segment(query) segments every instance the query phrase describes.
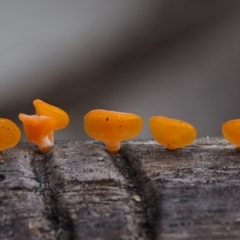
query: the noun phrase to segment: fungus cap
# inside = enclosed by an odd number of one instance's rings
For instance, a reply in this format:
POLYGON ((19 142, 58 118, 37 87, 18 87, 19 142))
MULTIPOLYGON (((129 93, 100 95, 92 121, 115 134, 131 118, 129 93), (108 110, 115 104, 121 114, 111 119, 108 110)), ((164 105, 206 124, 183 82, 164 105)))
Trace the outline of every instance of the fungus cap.
POLYGON ((222 129, 222 133, 225 139, 231 143, 235 145, 237 145, 238 149, 240 146, 240 119, 233 119, 235 120, 230 120, 224 123, 223 122, 222 129))
POLYGON ((3 149, 11 148, 18 144, 18 143, 20 140, 21 136, 21 132, 17 125, 15 123, 8 119, 2 118, 0 118, 0 135, 1 139, 0 144, 0 151, 5 150, 3 149))
POLYGON ((45 152, 49 150, 52 146, 54 144, 53 139, 53 132, 56 128, 57 123, 55 119, 51 117, 46 116, 32 115, 28 115, 20 113, 19 115, 19 119, 23 122, 23 126, 26 134, 27 139, 29 142, 37 144, 41 152, 45 152))
POLYGON ((37 99, 33 101, 34 108, 35 106, 36 115, 41 115, 50 117, 54 118, 57 122, 55 129, 56 130, 64 128, 68 125, 69 121, 69 117, 67 113, 61 109, 59 108, 42 101, 42 100, 37 99))
POLYGON ((139 134, 143 124, 142 118, 137 115, 130 113, 119 112, 98 109, 88 112, 84 117, 84 127, 87 134, 91 137, 98 140, 105 141, 108 152, 114 153, 118 152, 120 148, 119 141, 126 140, 134 137, 139 134))
POLYGON ((193 142, 197 135, 197 132, 195 128, 190 124, 186 122, 180 120, 169 118, 168 118, 161 116, 154 116, 149 118, 149 125, 150 131, 155 140, 159 143, 165 147, 170 150, 175 150, 179 148, 181 148, 190 144, 193 142))

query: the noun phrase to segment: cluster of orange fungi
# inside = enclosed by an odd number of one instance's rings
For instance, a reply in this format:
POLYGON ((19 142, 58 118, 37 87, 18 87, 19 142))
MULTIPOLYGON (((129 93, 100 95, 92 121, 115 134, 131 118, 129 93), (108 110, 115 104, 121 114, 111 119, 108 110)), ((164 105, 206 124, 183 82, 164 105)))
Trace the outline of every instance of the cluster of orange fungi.
MULTIPOLYGON (((135 114, 96 109, 89 112, 84 116, 84 129, 89 136, 105 143, 107 151, 112 154, 119 152, 120 148, 120 141, 126 140, 137 136, 140 132, 143 125, 143 121, 141 117, 135 114)), ((67 113, 59 108, 37 99, 32 102, 35 108, 35 115, 28 115, 20 113, 18 118, 22 121, 27 140, 31 143, 36 144, 41 152, 44 153, 50 150, 54 144, 54 131, 64 128, 69 124, 69 117, 67 113)), ((197 136, 197 131, 192 125, 186 122, 161 116, 154 116, 149 118, 149 128, 152 135, 155 140, 169 150, 176 150, 191 144, 197 136)), ((21 136, 21 132, 17 125, 8 119, 0 118, 0 134, 1 138, 0 145, 0 152, 5 149, 14 147, 20 140, 21 136)), ((226 121, 222 126, 222 132, 224 137, 231 143, 240 147, 240 119, 226 121)))

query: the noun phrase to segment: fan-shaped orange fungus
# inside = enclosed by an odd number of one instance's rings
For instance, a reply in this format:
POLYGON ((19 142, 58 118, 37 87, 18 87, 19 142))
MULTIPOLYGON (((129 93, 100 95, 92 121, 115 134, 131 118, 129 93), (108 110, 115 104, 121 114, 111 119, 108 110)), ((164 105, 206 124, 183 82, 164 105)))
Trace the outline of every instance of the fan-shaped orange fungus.
POLYGON ((131 113, 127 113, 111 111, 97 109, 89 112, 84 116, 84 127, 87 134, 91 137, 98 140, 105 142, 106 146, 106 150, 110 153, 117 153, 120 149, 120 141, 126 140, 135 137, 139 133, 142 127, 143 123, 142 118, 137 115, 131 113))
POLYGON ((0 135, 1 139, 0 144, 0 151, 3 151, 4 149, 11 148, 18 144, 18 143, 20 140, 21 136, 21 132, 17 125, 15 123, 8 119, 2 118, 0 118, 0 135))
POLYGON ((230 120, 224 123, 223 122, 222 129, 222 133, 225 139, 230 142, 230 143, 236 145, 239 149, 240 147, 240 119, 236 119, 234 120, 230 120))
POLYGON ((46 116, 51 117, 57 120, 57 123, 55 129, 56 130, 64 128, 68 125, 69 121, 69 117, 67 113, 61 109, 49 104, 42 101, 38 99, 37 99, 33 101, 34 108, 35 106, 36 115, 46 116))
POLYGON ((23 123, 24 128, 28 141, 37 144, 41 152, 47 152, 54 144, 54 131, 63 128, 67 126, 69 122, 69 117, 67 113, 60 109, 56 107, 37 99, 33 102, 36 111, 36 115, 28 115, 20 113, 19 118, 23 123))
POLYGON ((165 147, 169 150, 175 150, 191 144, 194 140, 196 138, 197 132, 195 128, 190 124, 186 122, 180 120, 168 118, 161 116, 154 116, 149 118, 149 125, 150 131, 153 137, 157 142, 165 147))
POLYGON ((27 139, 29 142, 34 143, 36 144, 41 152, 47 152, 54 144, 53 136, 53 132, 55 129, 57 123, 55 119, 51 117, 35 115, 28 115, 20 113, 19 115, 19 119, 23 122, 23 125, 27 139))

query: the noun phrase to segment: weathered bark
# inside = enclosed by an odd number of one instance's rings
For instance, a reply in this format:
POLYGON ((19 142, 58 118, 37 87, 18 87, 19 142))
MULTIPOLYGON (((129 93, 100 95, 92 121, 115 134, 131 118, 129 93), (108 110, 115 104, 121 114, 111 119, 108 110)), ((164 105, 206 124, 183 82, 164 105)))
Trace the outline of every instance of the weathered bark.
POLYGON ((0 167, 0 239, 239 239, 240 233, 240 152, 220 138, 205 138, 196 140, 192 146, 176 151, 167 151, 153 141, 130 141, 122 144, 121 152, 115 156, 107 154, 102 143, 94 141, 72 141, 58 142, 50 152, 44 155, 40 154, 34 146, 27 143, 21 143, 18 147, 2 152, 2 158, 4 162, 0 167))

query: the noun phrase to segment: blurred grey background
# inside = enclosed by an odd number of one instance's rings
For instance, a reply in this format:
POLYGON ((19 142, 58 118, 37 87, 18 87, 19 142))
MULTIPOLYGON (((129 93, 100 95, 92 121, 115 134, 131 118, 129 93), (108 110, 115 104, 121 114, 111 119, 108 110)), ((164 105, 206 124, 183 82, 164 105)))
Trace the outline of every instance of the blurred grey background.
POLYGON ((21 127, 21 122, 17 119, 18 113, 35 114, 32 102, 36 97, 63 109, 70 114, 71 122, 67 128, 56 133, 56 139, 87 139, 83 126, 83 115, 90 110, 97 108, 135 113, 143 117, 145 123, 142 132, 137 138, 150 138, 148 127, 148 116, 161 115, 181 119, 191 123, 198 129, 198 136, 221 136, 221 126, 224 121, 235 118, 240 118, 240 45, 240 1, 236 0, 194 0, 171 1, 167 0, 155 1, 151 0, 143 1, 86 0, 72 1, 37 1, 12 1, 1 1, 0 6, 0 105, 1 117, 11 118, 21 127))

